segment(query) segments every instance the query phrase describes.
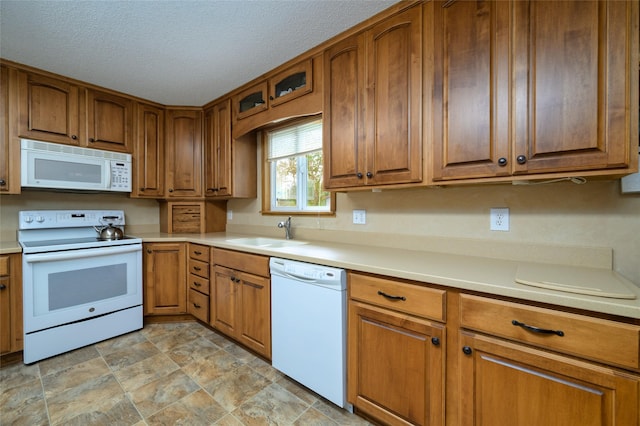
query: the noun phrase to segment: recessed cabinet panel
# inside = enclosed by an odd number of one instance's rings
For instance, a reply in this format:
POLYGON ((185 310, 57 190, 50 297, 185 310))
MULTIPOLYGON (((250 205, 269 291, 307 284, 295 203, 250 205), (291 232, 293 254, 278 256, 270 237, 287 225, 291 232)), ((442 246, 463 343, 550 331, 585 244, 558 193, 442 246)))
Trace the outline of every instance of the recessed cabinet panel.
POLYGON ((202 139, 202 112, 197 110, 169 110, 166 119, 166 154, 165 158, 166 166, 166 196, 170 198, 175 197, 202 197, 202 164, 203 160, 202 139))
POLYGON ((133 186, 132 197, 147 197, 158 198, 164 196, 164 110, 148 105, 138 104, 137 109, 137 119, 136 148, 134 154, 136 183, 133 186))
POLYGON ((87 110, 88 140, 90 148, 102 149, 106 149, 114 151, 132 152, 132 140, 133 103, 130 99, 110 94, 91 90, 87 90, 87 110))
POLYGON ((433 147, 433 179, 443 179, 461 174, 465 176, 509 175, 508 160, 509 156, 506 111, 509 86, 508 69, 508 20, 509 6, 507 2, 437 2, 433 5, 434 17, 434 64, 433 120, 431 129, 435 143, 433 147))
POLYGON ((20 71, 18 76, 20 112, 19 129, 19 136, 72 145, 80 145, 83 141, 80 133, 79 122, 80 111, 79 88, 69 83, 47 77, 20 71))

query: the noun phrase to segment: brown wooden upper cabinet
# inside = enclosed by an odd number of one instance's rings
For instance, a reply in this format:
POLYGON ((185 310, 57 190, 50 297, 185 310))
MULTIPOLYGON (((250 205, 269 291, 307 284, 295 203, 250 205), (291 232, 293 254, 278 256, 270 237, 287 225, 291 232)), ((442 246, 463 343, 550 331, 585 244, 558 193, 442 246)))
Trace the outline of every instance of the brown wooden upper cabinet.
POLYGON ((162 198, 164 194, 164 179, 165 175, 164 158, 164 130, 165 124, 164 109, 139 102, 136 106, 135 134, 134 167, 134 181, 131 196, 141 198, 162 198))
POLYGON ((30 138, 57 143, 123 152, 133 152, 133 102, 128 98, 92 89, 85 88, 66 81, 20 70, 18 74, 19 121, 18 132, 20 137, 30 138))
POLYGON ((395 184, 417 183, 422 181, 422 141, 421 122, 422 108, 422 7, 419 5, 383 21, 362 33, 350 37, 328 48, 324 55, 324 76, 325 80, 323 125, 324 181, 327 188, 334 189, 395 184))
POLYGON ((198 109, 167 109, 166 114, 166 145, 165 162, 166 190, 165 197, 170 198, 197 198, 202 197, 202 167, 203 159, 202 136, 202 111, 198 109))
POLYGON ((241 120, 292 100, 309 93, 313 90, 313 59, 309 58, 273 75, 273 76, 250 87, 242 91, 234 97, 235 113, 235 120, 241 120))
POLYGON ((633 22, 633 2, 533 1, 498 2, 486 1, 456 2, 437 1, 426 4, 427 14, 434 21, 425 24, 427 44, 433 44, 433 80, 426 72, 427 86, 433 89, 432 119, 433 181, 439 181, 538 174, 587 171, 635 168, 637 135, 631 134, 633 115, 629 88, 637 87, 637 70, 632 65, 632 47, 637 34, 633 22))
POLYGON ((275 75, 268 80, 269 94, 269 106, 274 107, 306 94, 313 90, 312 59, 308 59, 293 66, 275 75))
POLYGON ((267 110, 268 106, 267 99, 268 86, 266 80, 254 86, 248 88, 235 96, 236 112, 235 119, 240 120, 257 113, 267 110))
POLYGON ((232 136, 231 99, 226 99, 204 110, 205 175, 204 180, 205 188, 204 193, 205 197, 225 199, 232 198, 251 198, 256 197, 257 181, 257 144, 252 134, 243 135, 235 139, 232 136))
POLYGON ((204 114, 205 154, 205 196, 210 197, 227 197, 231 195, 231 121, 231 101, 228 99, 205 110, 204 114))
POLYGON ((80 95, 81 89, 77 86, 68 82, 51 78, 37 74, 20 71, 18 75, 19 99, 19 136, 43 140, 50 142, 60 143, 79 146, 87 144, 80 131, 80 95))
POLYGON ((133 146, 133 108, 134 104, 132 100, 127 98, 91 89, 87 89, 87 111, 86 115, 87 125, 88 147, 98 149, 126 152, 132 152, 133 146))
POLYGON ((11 194, 20 193, 20 148, 18 143, 11 143, 11 133, 9 130, 11 126, 9 110, 10 111, 9 93, 10 87, 10 72, 15 74, 15 70, 10 70, 4 66, 0 66, 0 193, 5 194, 11 194))

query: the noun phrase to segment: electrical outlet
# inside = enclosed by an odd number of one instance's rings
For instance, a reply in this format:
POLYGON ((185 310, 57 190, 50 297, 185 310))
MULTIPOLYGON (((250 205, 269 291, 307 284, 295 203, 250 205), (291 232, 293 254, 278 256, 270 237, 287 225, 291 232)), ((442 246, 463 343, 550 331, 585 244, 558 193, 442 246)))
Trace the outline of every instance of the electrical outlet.
POLYGON ((232 210, 228 210, 227 213, 227 220, 229 221, 233 219, 233 212, 232 210))
POLYGON ((366 224, 366 210, 353 210, 353 224, 366 224))
POLYGON ((499 231, 509 231, 509 208, 490 208, 490 230, 499 231))

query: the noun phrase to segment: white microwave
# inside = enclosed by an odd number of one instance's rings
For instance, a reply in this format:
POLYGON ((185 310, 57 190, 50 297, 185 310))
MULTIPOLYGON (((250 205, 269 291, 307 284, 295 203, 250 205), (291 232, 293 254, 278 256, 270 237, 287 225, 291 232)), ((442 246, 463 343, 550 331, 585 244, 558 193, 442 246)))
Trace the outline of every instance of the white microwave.
POLYGON ((21 186, 25 187, 54 189, 131 192, 132 178, 131 154, 120 153, 63 145, 25 139, 21 139, 21 186))

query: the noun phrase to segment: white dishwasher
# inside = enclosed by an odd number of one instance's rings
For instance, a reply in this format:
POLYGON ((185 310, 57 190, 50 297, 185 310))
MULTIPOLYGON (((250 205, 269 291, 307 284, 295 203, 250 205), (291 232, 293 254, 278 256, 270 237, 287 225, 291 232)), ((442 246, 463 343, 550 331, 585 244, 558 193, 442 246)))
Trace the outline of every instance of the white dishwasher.
POLYGON ((270 261, 271 277, 272 357, 273 367, 337 405, 352 411, 351 405, 346 403, 346 270, 272 257, 270 261))

